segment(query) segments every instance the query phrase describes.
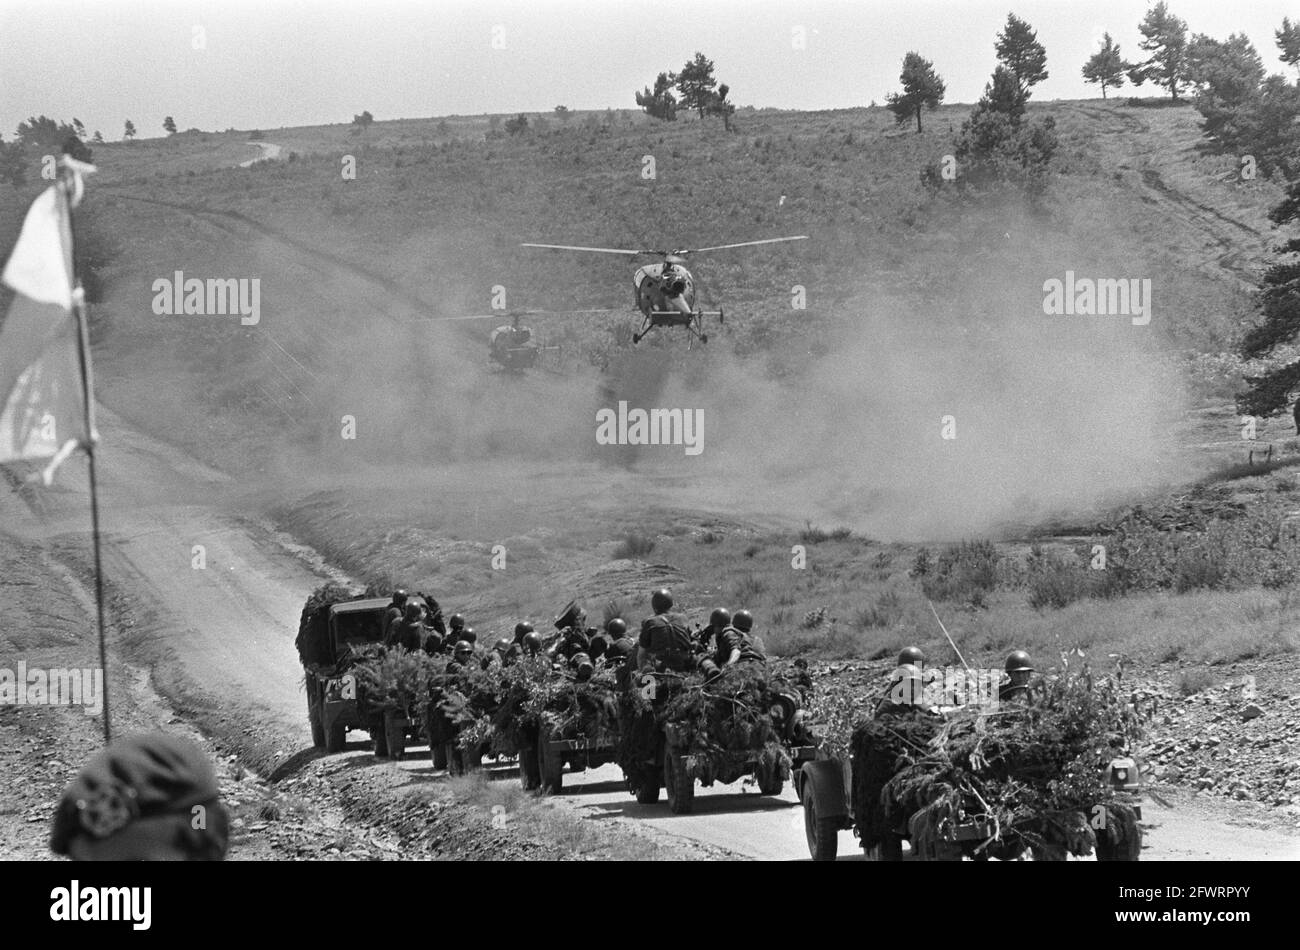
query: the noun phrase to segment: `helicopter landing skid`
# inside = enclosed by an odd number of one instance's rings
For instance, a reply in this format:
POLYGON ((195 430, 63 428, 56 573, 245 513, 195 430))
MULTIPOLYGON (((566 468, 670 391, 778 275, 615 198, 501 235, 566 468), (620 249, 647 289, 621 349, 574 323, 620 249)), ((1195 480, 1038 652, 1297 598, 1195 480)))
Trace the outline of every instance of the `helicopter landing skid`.
POLYGON ((713 311, 699 310, 684 314, 679 311, 658 311, 652 310, 646 313, 642 326, 639 332, 633 334, 632 339, 633 344, 639 343, 651 329, 658 327, 684 327, 688 332, 691 339, 698 339, 702 345, 708 343, 708 334, 703 331, 703 317, 708 316, 718 316, 720 324, 725 322, 723 310, 713 311))

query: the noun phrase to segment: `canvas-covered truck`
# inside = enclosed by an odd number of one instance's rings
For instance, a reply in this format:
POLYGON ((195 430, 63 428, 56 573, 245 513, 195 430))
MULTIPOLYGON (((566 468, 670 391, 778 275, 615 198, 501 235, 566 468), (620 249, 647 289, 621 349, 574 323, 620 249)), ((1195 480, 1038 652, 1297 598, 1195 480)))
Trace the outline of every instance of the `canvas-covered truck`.
POLYGON ((382 643, 384 614, 391 602, 389 598, 359 598, 320 602, 325 599, 314 595, 303 610, 297 644, 304 671, 304 681, 313 745, 330 753, 343 751, 348 731, 359 729, 369 731, 377 755, 387 756, 389 743, 383 713, 368 707, 357 677, 351 670, 359 650, 369 645, 382 643))

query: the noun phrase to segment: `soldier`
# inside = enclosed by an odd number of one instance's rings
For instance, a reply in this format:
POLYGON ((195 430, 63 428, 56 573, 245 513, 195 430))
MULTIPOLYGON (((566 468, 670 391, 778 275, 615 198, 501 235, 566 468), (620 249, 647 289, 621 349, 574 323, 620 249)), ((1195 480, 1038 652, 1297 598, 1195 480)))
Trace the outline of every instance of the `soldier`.
POLYGON ((660 666, 679 672, 687 672, 693 667, 693 642, 685 620, 680 614, 671 612, 674 604, 671 593, 665 588, 653 592, 652 601, 653 616, 643 621, 638 643, 640 648, 639 667, 660 666))
POLYGON ((443 619, 441 607, 431 595, 422 593, 418 595, 426 602, 427 615, 426 624, 438 632, 440 638, 447 636, 447 630, 443 619))
POLYGON ((79 860, 106 861, 175 860, 223 860, 227 853, 230 817, 220 799, 215 773, 202 751, 185 739, 161 733, 121 737, 92 757, 63 792, 52 821, 50 844, 52 852, 79 860))
POLYGON ((924 654, 917 646, 907 646, 900 652, 897 663, 900 667, 908 664, 919 665, 924 664, 924 654))
POLYGON ((471 643, 461 639, 454 646, 452 657, 446 667, 446 673, 451 674, 460 673, 466 671, 473 661, 473 647, 471 643))
POLYGON ((483 670, 499 669, 512 664, 515 658, 511 656, 511 651, 516 646, 508 639, 502 638, 497 640, 492 649, 482 662, 483 670))
POLYGON ((390 647, 399 646, 408 651, 420 650, 425 644, 425 628, 423 622, 425 611, 425 605, 420 599, 411 597, 406 600, 404 618, 390 627, 384 645, 390 647))
POLYGON ((1030 682, 1034 672, 1028 652, 1017 650, 1009 654, 1004 664, 1004 668, 1009 680, 999 687, 999 702, 1019 701, 1027 704, 1032 698, 1032 689, 1030 682))
POLYGON ((607 665, 616 665, 624 663, 632 656, 636 649, 637 645, 627 634, 627 623, 620 618, 613 618, 607 622, 604 636, 609 640, 605 653, 605 661, 607 665))
POLYGON ((751 634, 753 621, 752 614, 746 610, 741 610, 736 613, 731 625, 722 632, 720 645, 714 659, 723 658, 718 665, 723 668, 730 667, 742 662, 766 663, 766 657, 761 647, 751 634))
POLYGON ((392 624, 402 621, 405 611, 405 605, 409 596, 407 591, 401 587, 393 591, 391 604, 385 611, 382 632, 383 638, 386 642, 392 624))
POLYGON ((923 677, 919 668, 913 664, 900 664, 891 674, 889 686, 884 695, 878 702, 874 714, 876 716, 919 712, 926 710, 923 704, 924 686, 923 677))
POLYGON ((529 631, 523 638, 521 642, 524 656, 529 657, 536 657, 542 653, 543 640, 540 634, 535 631, 529 631))
POLYGON ((456 613, 451 616, 448 621, 449 629, 447 633, 446 640, 453 644, 462 638, 461 633, 465 626, 465 619, 462 614, 456 613))
POLYGON ((461 630, 459 639, 469 642, 473 647, 477 642, 477 634, 473 627, 467 626, 461 630))
POLYGON ((721 636, 723 631, 732 624, 732 617, 729 609, 718 607, 711 612, 708 624, 700 631, 699 640, 699 647, 707 652, 711 644, 715 654, 721 645, 721 636))

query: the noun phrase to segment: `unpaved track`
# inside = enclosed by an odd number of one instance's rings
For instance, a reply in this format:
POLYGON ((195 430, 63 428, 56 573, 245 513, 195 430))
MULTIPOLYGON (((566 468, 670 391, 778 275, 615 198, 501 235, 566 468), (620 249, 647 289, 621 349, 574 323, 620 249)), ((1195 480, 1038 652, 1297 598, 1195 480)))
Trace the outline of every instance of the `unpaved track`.
MULTIPOLYGON (((299 666, 294 645, 297 617, 306 596, 322 579, 251 526, 222 511, 222 503, 235 503, 239 486, 228 477, 204 466, 174 448, 125 427, 115 415, 101 408, 98 415, 102 442, 99 458, 101 518, 105 537, 105 573, 113 584, 139 597, 150 613, 132 636, 133 645, 152 659, 173 659, 177 665, 154 665, 154 674, 169 678, 178 672, 182 680, 161 684, 170 692, 180 691, 184 698, 223 711, 247 713, 249 724, 271 725, 284 742, 286 754, 310 742, 299 666), (195 546, 201 546, 205 565, 197 568, 195 546)), ((58 472, 58 491, 42 493, 34 512, 9 491, 0 496, 0 520, 8 530, 41 539, 68 533, 88 537, 89 517, 84 460, 75 459, 58 472)))

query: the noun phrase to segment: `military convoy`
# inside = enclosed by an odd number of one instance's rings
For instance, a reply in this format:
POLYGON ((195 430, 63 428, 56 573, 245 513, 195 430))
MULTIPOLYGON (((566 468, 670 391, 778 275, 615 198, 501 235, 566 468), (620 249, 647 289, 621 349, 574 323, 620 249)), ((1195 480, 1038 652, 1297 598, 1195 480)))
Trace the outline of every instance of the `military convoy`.
MULTIPOLYGON (((480 767, 485 754, 517 753, 523 788, 561 794, 565 767, 580 770, 617 762, 637 803, 655 804, 664 790, 673 815, 692 812, 696 781, 706 786, 753 777, 762 795, 780 796, 789 778, 802 808, 809 856, 820 861, 836 859, 840 831, 853 829, 868 860, 901 861, 909 838, 913 859, 1015 857, 1032 847, 1060 857, 1094 848, 1099 860, 1137 860, 1140 843, 1139 768, 1130 756, 1111 759, 1104 783, 1088 786, 1107 803, 1094 807, 1089 828, 1065 826, 1090 819, 1076 804, 1064 824, 1046 813, 1027 835, 1000 827, 978 795, 948 799, 940 819, 922 823, 919 841, 916 820, 933 800, 883 795, 881 784, 899 778, 898 749, 870 749, 875 720, 863 720, 853 735, 853 753, 834 752, 805 723, 808 677, 791 685, 761 664, 741 664, 723 671, 681 673, 661 667, 607 673, 593 681, 590 669, 577 677, 539 649, 536 656, 516 657, 515 693, 502 693, 506 679, 488 678, 498 686, 485 689, 477 664, 468 682, 449 675, 421 680, 455 696, 452 704, 428 698, 417 708, 367 693, 366 660, 384 656, 384 622, 393 601, 388 597, 342 596, 336 591, 315 594, 304 609, 297 643, 302 661, 313 745, 330 753, 343 750, 349 730, 367 730, 376 756, 401 758, 409 741, 428 740, 433 765, 456 774, 480 767), (564 698, 565 706, 551 706, 522 718, 519 702, 532 688, 535 696, 564 698), (510 741, 483 738, 482 730, 466 745, 462 721, 489 723, 494 735, 510 741), (1062 847, 1044 846, 1043 824, 1057 823, 1062 847), (450 716, 467 705, 475 705, 472 719, 453 722, 450 716)), ((931 729, 962 710, 951 707, 936 717, 916 706, 901 714, 911 718, 875 734, 882 743, 893 742, 908 723, 931 729)), ((919 749, 927 744, 912 737, 906 744, 919 749)), ((388 654, 389 661, 411 654, 388 654)))

